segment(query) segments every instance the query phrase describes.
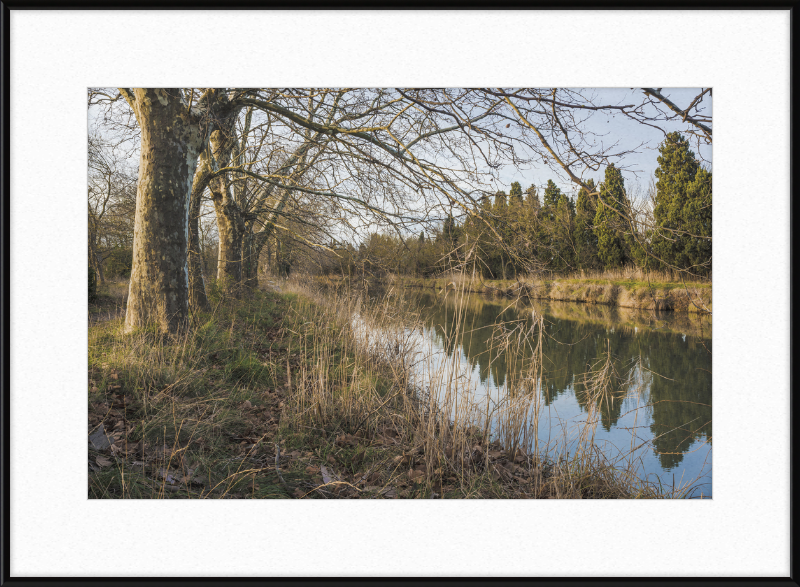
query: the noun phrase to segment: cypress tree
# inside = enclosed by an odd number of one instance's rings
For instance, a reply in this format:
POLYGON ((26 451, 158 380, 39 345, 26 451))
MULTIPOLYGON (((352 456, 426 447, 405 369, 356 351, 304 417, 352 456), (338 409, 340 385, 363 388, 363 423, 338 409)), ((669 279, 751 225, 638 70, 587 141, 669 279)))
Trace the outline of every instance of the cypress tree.
POLYGON ((523 203, 523 195, 520 183, 518 182, 514 182, 511 184, 510 195, 510 203, 512 206, 517 205, 521 206, 523 203))
POLYGON ((597 238, 598 256, 606 269, 618 268, 630 261, 630 256, 627 252, 624 238, 626 222, 623 216, 630 208, 624 186, 624 180, 619 170, 610 164, 606 169, 604 182, 600 185, 600 195, 594 221, 594 231, 597 238))
POLYGON ((656 230, 652 240, 654 253, 667 264, 702 274, 709 274, 711 269, 712 174, 701 167, 693 152, 689 148, 689 144, 679 132, 669 134, 659 148, 658 167, 656 171, 656 203, 654 211, 656 230))
MULTIPOLYGON (((587 189, 581 188, 577 198, 574 237, 577 258, 577 265, 582 269, 598 269, 603 267, 598 255, 598 239, 593 229, 597 208, 597 196, 589 196, 587 189)), ((594 180, 589 179, 586 183, 593 192, 595 187, 594 180)))
POLYGON ((554 257, 552 265, 553 269, 561 271, 570 269, 574 269, 577 263, 576 252, 572 237, 574 230, 574 221, 576 213, 575 206, 575 202, 565 194, 561 193, 558 200, 554 216, 553 237, 554 253, 554 257))
POLYGON ((552 210, 556 208, 561 195, 560 187, 559 189, 552 180, 549 179, 543 195, 543 208, 552 210))
POLYGON ((535 185, 531 185, 526 191, 526 197, 525 202, 527 207, 531 210, 537 215, 541 207, 538 195, 538 191, 535 185))
POLYGON ((507 194, 499 190, 495 195, 493 225, 497 233, 504 242, 500 243, 494 243, 488 256, 487 262, 491 269, 493 277, 506 279, 506 265, 508 260, 507 255, 504 250, 504 245, 508 245, 510 233, 507 194))

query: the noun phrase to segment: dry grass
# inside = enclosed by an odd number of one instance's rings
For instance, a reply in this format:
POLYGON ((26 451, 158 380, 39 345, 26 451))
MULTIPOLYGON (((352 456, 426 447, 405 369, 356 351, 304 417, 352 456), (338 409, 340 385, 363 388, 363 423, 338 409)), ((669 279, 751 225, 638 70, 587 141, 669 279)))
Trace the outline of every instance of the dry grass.
MULTIPOLYGON (((411 491, 418 496, 543 498, 657 498, 686 496, 689 486, 669 490, 642 479, 640 467, 631 450, 627 458, 608 459, 593 441, 601 402, 610 400, 607 391, 614 380, 607 366, 600 366, 589 376, 590 412, 576 435, 579 443, 568 450, 566 441, 541 447, 538 432, 541 408, 542 317, 534 318, 532 327, 519 323, 497 324, 489 355, 504 355, 511 374, 497 400, 476 401, 469 379, 464 374, 460 352, 444 358, 417 336, 420 320, 412 311, 402 311, 405 302, 394 300, 403 290, 390 288, 385 297, 374 299, 331 291, 327 294, 296 282, 287 287, 312 302, 302 307, 293 329, 313 359, 308 369, 298 373, 290 406, 290 418, 292 429, 322 431, 354 446, 388 447, 395 452, 360 476, 340 480, 360 489, 359 481, 368 473, 370 491, 411 491), (353 358, 345 369, 332 358, 330 348, 344 348, 353 358)), ((453 344, 465 334, 466 322, 457 309, 455 318, 443 336, 453 344)), ((446 292, 447 296, 465 296, 464 288, 446 292)))
POLYGON ((669 270, 659 271, 646 271, 636 267, 624 267, 619 269, 605 270, 583 270, 557 277, 560 279, 596 280, 618 282, 632 281, 644 283, 661 284, 679 284, 683 283, 694 284, 701 287, 710 285, 711 279, 688 275, 669 270))
MULTIPOLYGON (((492 297, 542 299, 607 305, 645 310, 713 313, 711 280, 696 278, 690 279, 671 272, 644 272, 636 267, 617 270, 589 272, 583 271, 559 277, 521 276, 516 280, 496 280, 484 279, 462 272, 447 272, 434 279, 392 276, 383 283, 396 286, 430 288, 438 292, 449 290, 451 282, 460 290, 487 295, 492 297)), ((336 278, 322 278, 323 282, 334 283, 336 278)))
MULTIPOLYGON (((295 281, 280 284, 282 294, 260 292, 241 300, 213 299, 213 310, 193 316, 193 328, 180 336, 164 336, 147 330, 123 335, 121 316, 89 327, 89 438, 107 440, 89 448, 89 496, 95 498, 387 498, 399 497, 486 498, 657 498, 686 496, 689 486, 670 490, 641 479, 635 458, 609 460, 594 443, 597 412, 592 410, 576 434, 579 444, 567 451, 565 442, 542 446, 538 432, 541 411, 542 319, 496 324, 489 354, 504 357, 510 367, 505 387, 497 398, 477 401, 459 352, 442 356, 420 336, 420 317, 403 299, 400 286, 376 298, 347 288, 320 290, 295 281)), ((607 371, 599 365, 587 386, 593 406, 605 401, 607 371)), ((470 331, 462 311, 444 333, 445 344, 453 344, 470 331)), ((464 302, 468 280, 460 279, 459 286, 442 294, 464 302)))

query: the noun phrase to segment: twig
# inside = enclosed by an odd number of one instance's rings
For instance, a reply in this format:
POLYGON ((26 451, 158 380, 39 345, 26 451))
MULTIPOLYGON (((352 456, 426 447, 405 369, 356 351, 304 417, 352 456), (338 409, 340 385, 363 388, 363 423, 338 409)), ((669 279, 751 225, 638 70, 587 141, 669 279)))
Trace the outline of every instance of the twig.
POLYGON ((275 447, 276 447, 275 464, 275 470, 278 477, 280 481, 284 487, 291 497, 295 497, 291 491, 290 488, 283 478, 280 472, 279 468, 280 448, 276 442, 275 447))

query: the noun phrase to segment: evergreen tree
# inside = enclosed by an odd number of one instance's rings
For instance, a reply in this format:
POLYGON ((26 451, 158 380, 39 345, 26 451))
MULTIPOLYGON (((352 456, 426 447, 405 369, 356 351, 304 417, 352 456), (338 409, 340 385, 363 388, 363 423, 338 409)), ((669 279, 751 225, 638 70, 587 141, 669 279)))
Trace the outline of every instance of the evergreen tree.
POLYGON ((538 191, 535 185, 531 185, 526 191, 526 198, 525 202, 527 207, 537 215, 538 215, 541 205, 539 200, 538 191))
POLYGON ((553 216, 551 233, 553 257, 550 268, 557 271, 567 271, 575 268, 577 264, 576 249, 572 237, 574 230, 574 222, 576 214, 575 202, 565 194, 560 193, 553 216))
MULTIPOLYGON (((578 267, 582 269, 602 269, 602 263, 598 256, 598 239, 593 229, 597 206, 597 196, 590 196, 586 189, 581 188, 577 197, 574 237, 578 267)), ((593 192, 595 187, 594 180, 589 179, 586 183, 593 192)))
POLYGON ((656 231, 652 238, 653 252, 667 264, 702 274, 708 274, 711 270, 711 252, 712 174, 701 167, 693 152, 689 148, 689 144, 679 132, 669 134, 659 148, 658 167, 656 171, 656 203, 654 211, 656 231))
POLYGON ((548 180, 547 186, 544 192, 543 199, 543 208, 552 210, 555 209, 562 194, 560 188, 558 188, 552 180, 548 180))
POLYGON ((517 205, 521 206, 523 203, 523 195, 522 191, 521 186, 518 181, 511 184, 510 195, 510 205, 517 205))
POLYGON ((606 269, 618 268, 631 261, 625 242, 626 223, 625 216, 630 209, 621 173, 614 165, 609 165, 606 169, 604 182, 600 185, 600 195, 594 220, 594 231, 597 238, 598 256, 606 269))
POLYGON ((572 267, 574 262, 574 255, 572 243, 572 223, 574 215, 574 204, 561 191, 552 180, 548 180, 543 196, 541 212, 536 234, 539 261, 555 271, 562 271, 572 267))
POLYGON ((497 247, 496 239, 487 226, 488 225, 494 227, 496 223, 494 214, 492 210, 491 196, 485 195, 480 200, 480 208, 478 211, 478 217, 468 219, 464 228, 469 238, 469 242, 475 244, 478 263, 477 267, 483 277, 492 277, 494 276, 490 268, 492 262, 491 258, 497 247))
POLYGON ((510 215, 508 205, 508 199, 505 192, 498 191, 495 195, 492 224, 496 234, 490 235, 490 251, 487 259, 487 263, 491 269, 492 277, 506 279, 507 275, 506 269, 509 259, 505 248, 509 243, 511 235, 510 215), (501 242, 496 242, 497 235, 499 235, 501 242))
POLYGON ((455 221, 451 214, 448 215, 443 224, 442 235, 445 240, 447 246, 451 247, 451 250, 457 247, 460 235, 460 228, 455 221))
POLYGON ((448 260, 446 269, 457 261, 457 254, 456 250, 458 246, 461 236, 461 227, 458 226, 451 214, 448 215, 444 222, 441 236, 444 249, 442 252, 443 256, 448 260))

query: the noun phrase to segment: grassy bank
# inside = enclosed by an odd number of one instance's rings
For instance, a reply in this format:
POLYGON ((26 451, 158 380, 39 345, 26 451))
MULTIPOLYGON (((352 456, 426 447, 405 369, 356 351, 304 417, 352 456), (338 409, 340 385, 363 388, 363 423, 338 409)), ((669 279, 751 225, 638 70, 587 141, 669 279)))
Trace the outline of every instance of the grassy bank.
MULTIPOLYGON (((212 309, 194 316, 191 330, 174 338, 147 331, 122 335, 122 314, 90 324, 88 377, 89 493, 90 498, 490 498, 681 497, 689 488, 668 489, 640 479, 632 463, 610 464, 592 444, 597 418, 590 413, 581 434, 582 448, 567 456, 548 446, 525 452, 527 427, 539 409, 535 362, 513 382, 513 393, 489 414, 463 400, 466 389, 442 367, 433 367, 424 386, 414 376, 410 364, 422 361, 411 337, 415 318, 385 299, 369 302, 351 295, 327 296, 293 283, 282 284, 283 293, 260 291, 243 300, 224 300, 212 296, 212 309), (489 435, 489 417, 498 433, 489 435)), ((587 375, 587 389, 601 397, 609 385, 601 367, 587 375)), ((515 341, 508 341, 507 352, 513 352, 515 341)))
MULTIPOLYGON (((647 274, 635 270, 627 272, 622 271, 576 274, 563 277, 543 278, 522 277, 512 280, 495 280, 471 277, 456 273, 446 274, 437 278, 420 278, 391 275, 386 277, 383 281, 405 287, 415 287, 439 290, 456 285, 459 290, 506 298, 525 298, 607 305, 633 309, 707 313, 712 313, 712 284, 706 280, 680 281, 675 275, 655 272, 647 274)), ((331 277, 324 279, 334 282, 343 279, 331 277)))

